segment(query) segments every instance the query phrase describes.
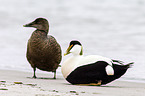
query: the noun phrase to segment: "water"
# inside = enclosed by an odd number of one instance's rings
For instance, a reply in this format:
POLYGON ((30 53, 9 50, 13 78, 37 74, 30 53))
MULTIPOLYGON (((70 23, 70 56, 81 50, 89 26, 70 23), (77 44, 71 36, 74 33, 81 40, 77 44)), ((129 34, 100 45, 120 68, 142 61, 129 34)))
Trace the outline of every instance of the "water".
MULTIPOLYGON (((140 82, 145 82, 145 58, 144 60, 145 54, 145 10, 144 12, 145 6, 145 0, 60 0, 15 0, 0 0, 0 61, 0 69, 6 69, 26 71, 32 71, 32 69, 28 63, 25 56, 26 51, 27 41, 31 34, 35 29, 31 28, 23 28, 22 24, 23 25, 32 21, 38 17, 44 17, 48 19, 50 24, 50 30, 49 34, 53 35, 58 41, 61 44, 63 52, 64 53, 70 41, 75 39, 80 40, 83 45, 84 49, 84 54, 87 55, 93 54, 105 56, 114 59, 118 59, 127 62, 135 62, 134 66, 130 69, 127 72, 121 79, 124 80, 134 80, 140 82)), ((60 69, 58 69, 58 74, 61 74, 60 69)), ((63 62, 67 57, 64 57, 62 61, 63 62)))

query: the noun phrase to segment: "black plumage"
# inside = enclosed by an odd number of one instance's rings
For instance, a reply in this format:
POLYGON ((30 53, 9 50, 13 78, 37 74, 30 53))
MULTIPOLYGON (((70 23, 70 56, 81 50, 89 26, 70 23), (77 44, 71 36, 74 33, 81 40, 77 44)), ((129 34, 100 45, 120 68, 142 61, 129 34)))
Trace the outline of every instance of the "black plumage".
POLYGON ((27 52, 26 56, 28 61, 31 65, 34 70, 34 76, 32 77, 36 78, 36 77, 35 73, 36 69, 37 68, 44 71, 49 71, 54 72, 54 78, 56 78, 56 70, 58 67, 61 61, 62 56, 61 53, 61 48, 60 46, 54 37, 50 35, 46 35, 48 34, 49 26, 49 24, 47 20, 43 18, 37 18, 36 20, 31 23, 24 25, 24 27, 33 27, 37 29, 32 33, 32 34, 29 40, 28 41, 27 48, 27 52))
POLYGON ((107 75, 105 69, 105 68, 108 64, 106 62, 102 61, 98 61, 98 62, 92 64, 88 64, 87 66, 87 64, 83 66, 80 66, 77 68, 67 76, 66 80, 72 84, 87 84, 96 83, 97 85, 98 81, 101 81, 101 85, 102 85, 112 82, 114 80, 119 78, 123 75, 124 75, 128 68, 132 66, 131 65, 134 63, 130 63, 126 65, 121 65, 113 64, 114 74, 115 75, 107 75))

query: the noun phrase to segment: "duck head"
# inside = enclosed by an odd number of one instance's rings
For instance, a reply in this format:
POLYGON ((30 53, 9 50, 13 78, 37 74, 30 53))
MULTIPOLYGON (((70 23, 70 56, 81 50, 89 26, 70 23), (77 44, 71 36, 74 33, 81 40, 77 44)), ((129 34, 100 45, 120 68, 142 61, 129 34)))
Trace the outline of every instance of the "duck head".
POLYGON ((67 49, 65 54, 64 55, 64 56, 69 54, 72 53, 74 55, 83 55, 83 49, 81 43, 78 41, 74 40, 70 42, 68 49, 67 49))
POLYGON ((49 28, 49 24, 47 20, 44 18, 37 18, 37 19, 30 23, 22 26, 27 27, 33 27, 39 30, 44 31, 48 33, 49 28))

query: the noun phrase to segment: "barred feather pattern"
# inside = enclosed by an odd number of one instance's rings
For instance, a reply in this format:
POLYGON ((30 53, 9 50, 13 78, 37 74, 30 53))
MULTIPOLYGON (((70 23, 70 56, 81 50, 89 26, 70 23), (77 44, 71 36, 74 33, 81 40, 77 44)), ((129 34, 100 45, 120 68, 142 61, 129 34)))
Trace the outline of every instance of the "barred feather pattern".
POLYGON ((37 30, 33 32, 28 42, 27 49, 27 53, 26 55, 27 59, 33 68, 35 68, 35 67, 41 70, 46 71, 56 71, 56 70, 58 67, 61 61, 62 57, 61 53, 61 49, 60 45, 59 45, 54 37, 50 35, 47 35, 47 33, 42 31, 43 30, 37 30))

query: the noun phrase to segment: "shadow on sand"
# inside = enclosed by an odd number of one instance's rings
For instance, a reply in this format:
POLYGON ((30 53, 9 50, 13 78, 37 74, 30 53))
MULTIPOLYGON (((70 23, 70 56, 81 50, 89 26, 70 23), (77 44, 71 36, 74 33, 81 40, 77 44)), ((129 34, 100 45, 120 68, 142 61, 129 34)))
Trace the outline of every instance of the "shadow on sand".
POLYGON ((49 80, 62 80, 62 78, 55 78, 57 79, 52 78, 40 77, 35 78, 31 77, 27 77, 27 78, 32 79, 36 79, 49 80))
MULTIPOLYGON (((74 84, 74 86, 92 86, 102 88, 127 88, 124 86, 109 86, 103 85, 99 86, 91 85, 76 85, 74 84)), ((73 84, 69 84, 63 83, 66 85, 73 85, 73 84)))

